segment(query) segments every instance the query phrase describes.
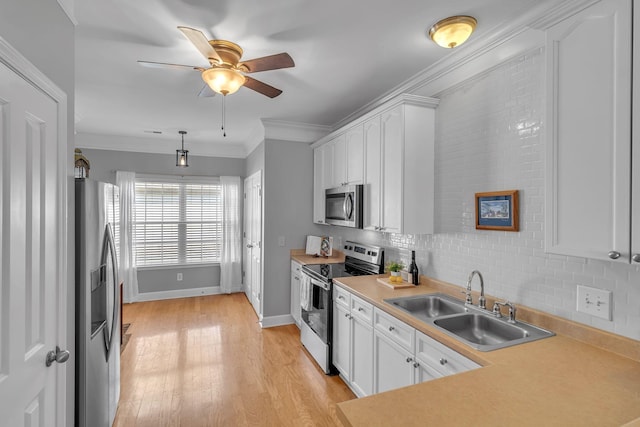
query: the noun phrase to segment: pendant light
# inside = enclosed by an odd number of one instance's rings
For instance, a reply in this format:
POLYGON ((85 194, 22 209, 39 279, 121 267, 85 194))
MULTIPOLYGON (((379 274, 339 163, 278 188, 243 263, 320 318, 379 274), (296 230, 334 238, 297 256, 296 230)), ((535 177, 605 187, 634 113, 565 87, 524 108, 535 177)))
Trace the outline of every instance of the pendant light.
POLYGON ((446 48, 454 48, 464 43, 470 36, 476 27, 477 21, 474 17, 460 15, 446 18, 439 21, 430 28, 428 34, 433 41, 440 46, 446 48))
POLYGON ((179 167, 187 167, 189 166, 188 161, 188 150, 184 150, 184 135, 188 133, 185 131, 179 131, 180 136, 181 134, 182 140, 182 144, 181 149, 176 150, 176 166, 179 167))

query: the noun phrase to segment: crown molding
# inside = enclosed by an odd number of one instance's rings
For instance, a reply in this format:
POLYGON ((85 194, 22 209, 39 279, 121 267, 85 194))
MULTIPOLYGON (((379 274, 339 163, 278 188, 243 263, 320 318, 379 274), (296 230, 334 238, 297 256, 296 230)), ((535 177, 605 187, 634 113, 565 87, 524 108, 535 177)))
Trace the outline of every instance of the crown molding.
POLYGON ((264 139, 266 139, 312 143, 331 132, 332 128, 329 126, 283 121, 268 119, 260 119, 264 128, 264 139))
MULTIPOLYGON (((76 148, 82 148, 133 152, 152 153, 156 154, 161 153, 173 154, 179 146, 179 139, 171 140, 164 138, 146 138, 115 135, 110 135, 83 133, 76 133, 75 138, 75 144, 76 148)), ((187 148, 192 156, 218 157, 233 158, 246 158, 247 154, 245 145, 236 144, 222 144, 198 142, 199 141, 191 142, 187 141, 187 148)))

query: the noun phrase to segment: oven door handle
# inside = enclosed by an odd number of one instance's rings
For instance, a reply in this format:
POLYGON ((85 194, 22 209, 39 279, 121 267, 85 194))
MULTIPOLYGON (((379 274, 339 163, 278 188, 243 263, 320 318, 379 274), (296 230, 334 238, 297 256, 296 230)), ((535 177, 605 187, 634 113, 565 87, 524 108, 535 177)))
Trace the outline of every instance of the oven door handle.
POLYGON ((310 281, 313 286, 316 286, 328 291, 330 288, 329 283, 323 282, 316 279, 307 274, 303 273, 304 274, 309 277, 310 281))

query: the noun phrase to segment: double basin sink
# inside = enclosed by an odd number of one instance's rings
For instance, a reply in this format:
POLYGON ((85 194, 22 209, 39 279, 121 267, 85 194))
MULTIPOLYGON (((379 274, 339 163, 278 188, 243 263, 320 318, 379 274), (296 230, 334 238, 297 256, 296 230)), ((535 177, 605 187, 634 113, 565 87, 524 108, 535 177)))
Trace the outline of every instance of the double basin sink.
POLYGON ((404 311, 417 319, 434 326, 446 334, 480 351, 489 351, 546 338, 555 335, 554 333, 526 323, 518 321, 510 322, 506 317, 500 318, 488 311, 468 305, 445 294, 438 293, 413 296, 385 299, 384 302, 404 311))

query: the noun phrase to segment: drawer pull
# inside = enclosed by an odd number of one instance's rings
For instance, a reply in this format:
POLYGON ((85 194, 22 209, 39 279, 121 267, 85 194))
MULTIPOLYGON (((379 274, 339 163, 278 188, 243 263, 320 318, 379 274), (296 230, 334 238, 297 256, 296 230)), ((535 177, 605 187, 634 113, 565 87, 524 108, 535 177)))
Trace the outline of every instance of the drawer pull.
POLYGON ((344 297, 341 295, 339 295, 338 298, 340 300, 344 300, 344 297))
POLYGON ((616 259, 620 258, 621 255, 620 252, 615 251, 611 251, 608 253, 608 257, 615 260, 616 259))
POLYGON ((360 312, 364 311, 365 310, 361 307, 359 307, 358 310, 360 312))
POLYGON ((413 360, 413 358, 411 357, 407 357, 406 361, 407 363, 411 363, 413 360))
POLYGON ((445 358, 441 358, 439 362, 440 362, 440 364, 444 366, 444 365, 448 363, 447 359, 445 358))
POLYGON ((349 318, 350 314, 348 313, 346 313, 345 316, 347 318, 349 318))
POLYGON ((421 365, 417 362, 416 362, 413 364, 414 368, 417 368, 421 365))
POLYGON ((395 329, 395 327, 393 326, 389 326, 388 330, 391 332, 393 332, 395 329))

